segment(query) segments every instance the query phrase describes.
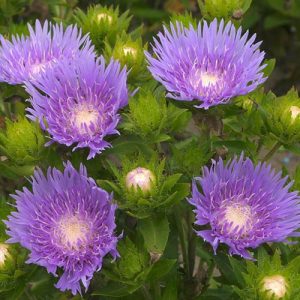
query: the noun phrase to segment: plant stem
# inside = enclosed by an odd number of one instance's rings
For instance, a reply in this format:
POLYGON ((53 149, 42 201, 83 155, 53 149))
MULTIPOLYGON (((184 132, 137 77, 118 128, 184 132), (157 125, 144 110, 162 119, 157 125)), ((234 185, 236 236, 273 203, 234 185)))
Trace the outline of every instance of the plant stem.
POLYGON ((180 213, 178 210, 178 208, 175 208, 175 218, 176 224, 178 231, 181 249, 183 258, 183 262, 185 271, 186 274, 190 274, 189 265, 189 260, 188 253, 185 241, 186 241, 185 236, 183 225, 183 221, 180 213))
POLYGON ((193 276, 194 266, 195 262, 196 250, 196 241, 194 231, 192 225, 193 221, 192 218, 192 214, 189 210, 187 219, 188 221, 188 230, 189 228, 188 235, 188 251, 189 269, 190 273, 189 274, 189 278, 192 278, 193 276))
POLYGON ((259 154, 261 149, 263 145, 263 138, 262 137, 258 140, 257 151, 256 149, 257 155, 259 154))
POLYGON ((215 268, 215 264, 214 261, 212 261, 206 273, 205 279, 202 290, 201 289, 201 294, 205 292, 209 286, 209 283, 212 276, 215 268))
POLYGON ((148 300, 153 300, 151 294, 150 294, 148 289, 145 285, 141 287, 143 288, 141 289, 145 299, 148 300))
POLYGON ((156 282, 155 282, 153 286, 154 290, 155 300, 159 300, 161 297, 161 290, 159 281, 158 281, 156 282))
POLYGON ((264 162, 268 161, 275 153, 280 147, 282 145, 281 142, 277 141, 272 148, 265 156, 262 160, 264 162))

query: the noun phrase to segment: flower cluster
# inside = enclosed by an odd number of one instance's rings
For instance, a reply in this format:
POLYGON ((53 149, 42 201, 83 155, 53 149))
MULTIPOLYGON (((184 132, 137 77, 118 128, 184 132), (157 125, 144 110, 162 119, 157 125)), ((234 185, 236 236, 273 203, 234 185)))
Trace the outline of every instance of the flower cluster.
POLYGON ((63 291, 70 289, 74 295, 80 290, 80 280, 86 290, 94 273, 101 269, 104 256, 110 253, 115 259, 118 255, 116 248, 118 238, 114 235, 115 225, 114 217, 116 205, 112 203, 112 196, 97 186, 93 179, 88 177, 85 167, 81 166, 78 173, 68 161, 63 172, 49 168, 45 177, 41 170, 37 170, 32 178, 32 192, 25 188, 12 196, 16 201, 17 211, 11 214, 6 222, 8 229, 7 234, 11 237, 7 242, 12 243, 19 243, 30 251, 30 256, 27 262, 46 267, 48 272, 56 275, 58 268, 62 269, 63 273, 56 286, 63 291))
MULTIPOLYGON (((15 85, 23 84, 29 96, 26 116, 7 121, 5 134, 0 132, 0 167, 7 167, 6 161, 21 165, 23 174, 32 173, 37 164, 48 166, 44 153, 45 131, 48 136, 47 147, 56 142, 71 148, 88 148, 87 159, 91 159, 115 143, 114 147, 105 158, 112 156, 112 161, 98 160, 111 170, 111 175, 96 181, 88 176, 86 169, 82 163, 78 172, 68 160, 60 170, 49 167, 46 174, 38 167, 30 179, 31 190, 25 187, 13 195, 15 211, 11 212, 5 222, 9 239, 5 242, 0 239, 0 269, 13 259, 10 243, 18 243, 30 252, 27 262, 44 267, 50 273, 59 277, 56 287, 62 291, 70 290, 74 295, 81 292, 83 286, 87 290, 95 272, 101 270, 106 256, 124 256, 105 275, 110 280, 119 279, 118 291, 124 296, 127 284, 130 295, 142 286, 147 297, 147 290, 164 271, 172 268, 175 260, 162 258, 161 265, 155 265, 167 245, 176 243, 176 235, 180 236, 182 265, 187 268, 187 278, 193 277, 194 245, 191 214, 185 211, 180 215, 176 205, 190 193, 190 178, 215 155, 211 148, 223 141, 212 138, 213 133, 205 123, 215 111, 199 111, 201 135, 185 138, 189 133, 178 134, 189 122, 193 113, 166 101, 165 89, 153 80, 146 83, 148 76, 146 64, 155 79, 165 87, 171 99, 196 103, 196 108, 207 108, 227 103, 234 97, 249 94, 267 79, 263 71, 264 52, 259 50, 260 43, 255 43, 255 35, 248 38, 248 32, 242 34, 242 28, 235 29, 234 23, 214 20, 209 25, 204 21, 197 25, 190 15, 166 26, 154 41, 152 54, 146 51, 137 29, 131 37, 126 33, 131 19, 126 12, 119 17, 119 10, 96 5, 85 14, 79 9, 74 17, 87 35, 83 36, 77 26, 54 25, 46 21, 42 24, 37 20, 34 28, 28 25, 29 36, 12 36, 12 42, 0 35, 0 81, 15 85), (112 198, 118 203, 121 219, 117 221, 130 231, 129 236, 117 245, 115 214, 117 207, 112 198), (120 111, 127 106, 129 96, 127 78, 129 74, 134 87, 145 84, 130 101, 120 132, 118 126, 121 119, 120 111), (177 227, 174 241, 168 242, 169 232, 173 230, 173 222, 177 227), (88 34, 89 30, 98 53, 104 54, 97 57, 88 34), (125 132, 125 137, 109 140, 108 136, 119 134, 125 132), (169 212, 176 214, 169 227, 169 212), (188 236, 188 246, 183 240, 188 236), (186 221, 176 220, 184 216, 186 221)), ((201 176, 194 179, 189 203, 194 206, 196 217, 195 224, 197 235, 210 243, 215 253, 220 243, 229 245, 229 252, 250 260, 254 257, 250 251, 264 243, 285 242, 289 237, 300 237, 300 197, 296 191, 289 191, 294 182, 289 182, 265 163, 255 164, 243 154, 225 163, 221 158, 202 170, 201 176)), ((297 93, 292 91, 275 104, 266 96, 267 103, 257 103, 265 115, 265 125, 280 143, 287 145, 300 140, 300 101, 297 93)), ((292 277, 281 267, 266 270, 253 285, 259 286, 259 294, 283 297, 292 292, 292 277)), ((101 172, 100 165, 89 163, 97 177, 101 172)), ((242 106, 234 105, 233 114, 249 104, 245 101, 242 106)), ((78 157, 68 152, 69 160, 78 163, 78 157)), ((12 169, 7 168, 7 177, 13 176, 12 169)), ((161 284, 155 286, 155 293, 160 293, 161 284)), ((103 295, 111 297, 108 287, 103 295)), ((191 209, 187 202, 181 208, 191 209)), ((60 156, 53 146, 50 151, 60 156)), ((236 139, 226 144, 235 144, 236 139)))

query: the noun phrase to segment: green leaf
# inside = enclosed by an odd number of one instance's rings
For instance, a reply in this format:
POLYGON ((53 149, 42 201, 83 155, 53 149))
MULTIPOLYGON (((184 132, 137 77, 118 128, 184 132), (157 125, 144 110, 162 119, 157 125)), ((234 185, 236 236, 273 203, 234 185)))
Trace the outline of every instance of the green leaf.
POLYGON ((227 286, 223 286, 223 287, 216 289, 210 289, 208 290, 203 294, 194 300, 230 300, 239 299, 235 294, 232 288, 227 286))
POLYGON ((147 278, 148 280, 152 281, 156 281, 158 280, 170 272, 170 271, 176 262, 178 260, 174 259, 161 259, 155 263, 152 268, 147 278))
POLYGON ((173 278, 167 282, 166 287, 162 296, 162 300, 176 300, 178 299, 177 284, 177 277, 173 278))
POLYGON ((168 191, 174 187, 174 186, 178 181, 182 175, 183 174, 174 174, 172 175, 167 177, 167 178, 164 182, 161 189, 162 191, 162 193, 164 193, 168 191))
POLYGON ((149 252, 158 253, 162 254, 165 248, 168 239, 169 233, 169 223, 167 217, 164 215, 157 215, 150 218, 139 220, 138 228, 142 235, 144 239, 145 245, 149 252))
POLYGON ((273 71, 275 67, 276 61, 276 59, 268 59, 270 60, 266 60, 265 59, 264 64, 266 64, 266 66, 263 70, 264 74, 266 77, 270 76, 273 71))
POLYGON ((92 293, 93 296, 97 296, 118 297, 123 297, 133 293, 134 292, 138 289, 139 289, 141 285, 139 285, 131 286, 115 282, 112 282, 107 285, 108 286, 102 287, 100 291, 96 291, 92 293))

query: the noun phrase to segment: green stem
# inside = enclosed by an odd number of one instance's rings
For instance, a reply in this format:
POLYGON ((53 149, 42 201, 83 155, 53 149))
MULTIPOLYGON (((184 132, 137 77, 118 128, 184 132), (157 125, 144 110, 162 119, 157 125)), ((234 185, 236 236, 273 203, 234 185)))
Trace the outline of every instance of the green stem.
POLYGON ((156 282, 155 282, 153 286, 154 290, 155 300, 159 300, 161 297, 161 290, 159 281, 158 281, 156 282))
POLYGON ((193 276, 194 267, 196 254, 196 241, 194 231, 192 225, 193 221, 192 218, 192 214, 189 210, 187 219, 188 221, 188 226, 189 230, 188 232, 189 236, 188 243, 188 253, 189 265, 189 269, 190 273, 189 274, 189 278, 192 278, 193 276))
POLYGON ((183 221, 180 213, 178 210, 178 208, 175 208, 175 218, 179 236, 180 244, 182 252, 184 267, 185 271, 187 275, 190 274, 189 265, 189 260, 188 253, 185 241, 186 241, 185 236, 183 225, 183 221))
POLYGON ((265 156, 262 160, 264 162, 268 161, 276 152, 280 147, 282 145, 281 142, 277 141, 272 148, 265 156))
POLYGON ((262 137, 258 140, 257 151, 256 149, 257 154, 257 156, 260 152, 263 145, 263 138, 262 137))
POLYGON ((206 291, 209 286, 209 283, 213 274, 215 268, 215 264, 214 261, 212 261, 206 273, 205 279, 202 290, 201 289, 201 294, 202 294, 206 291))
POLYGON ((148 289, 145 285, 141 288, 143 289, 141 289, 145 299, 148 300, 153 300, 151 294, 150 294, 148 289))

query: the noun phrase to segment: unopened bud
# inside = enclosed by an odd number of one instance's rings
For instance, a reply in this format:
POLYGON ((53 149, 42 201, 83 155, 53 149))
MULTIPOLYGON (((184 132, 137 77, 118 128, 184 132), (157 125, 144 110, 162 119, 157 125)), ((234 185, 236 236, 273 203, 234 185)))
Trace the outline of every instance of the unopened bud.
POLYGON ((284 297, 287 291, 287 285, 286 281, 284 277, 280 275, 274 275, 272 276, 268 276, 264 278, 262 282, 263 284, 263 291, 266 291, 270 298, 275 297, 275 299, 280 299, 284 297))
POLYGON ((155 177, 153 173, 148 169, 140 167, 137 168, 129 172, 126 177, 126 187, 129 189, 133 187, 137 191, 138 187, 144 192, 146 192, 150 190, 152 184, 155 179, 155 177))
POLYGON ((110 14, 104 13, 100 13, 97 15, 97 19, 99 22, 104 21, 108 21, 109 24, 113 23, 112 22, 112 16, 108 15, 110 14))
POLYGON ((125 56, 130 55, 134 57, 136 57, 137 53, 137 49, 134 48, 129 46, 125 46, 123 49, 123 52, 125 56))
POLYGON ((0 267, 2 267, 5 263, 6 260, 9 255, 8 248, 9 246, 5 244, 1 243, 0 246, 0 267))
POLYGON ((290 109, 291 117, 293 121, 299 116, 300 112, 300 108, 297 106, 291 106, 290 109))

